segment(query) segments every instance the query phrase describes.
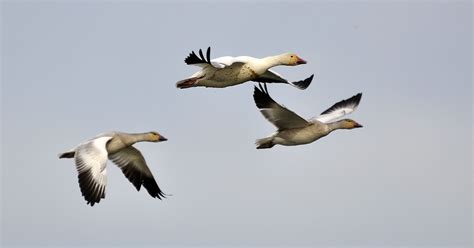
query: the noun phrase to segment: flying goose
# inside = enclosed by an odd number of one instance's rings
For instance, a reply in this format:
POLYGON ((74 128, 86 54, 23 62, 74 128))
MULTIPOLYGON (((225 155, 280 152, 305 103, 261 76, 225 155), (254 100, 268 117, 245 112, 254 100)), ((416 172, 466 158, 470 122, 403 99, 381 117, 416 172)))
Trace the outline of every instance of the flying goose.
POLYGON ((93 205, 100 202, 101 198, 105 198, 105 189, 107 182, 106 172, 107 160, 110 159, 119 167, 127 178, 136 188, 139 191, 142 185, 152 197, 160 199, 166 197, 157 184, 140 151, 131 145, 141 141, 156 142, 168 140, 156 132, 139 133, 133 134, 118 132, 111 132, 99 135, 89 140, 66 152, 59 154, 59 158, 74 158, 78 175, 79 186, 84 197, 88 204, 93 205))
POLYGON ((267 87, 260 84, 259 88, 255 87, 253 96, 256 105, 265 118, 276 126, 278 130, 272 135, 268 137, 256 140, 257 149, 261 149, 270 148, 277 144, 288 146, 292 146, 306 144, 313 142, 327 135, 333 131, 339 129, 348 129, 359 128, 363 126, 350 119, 345 119, 337 121, 334 120, 352 112, 356 109, 362 97, 362 93, 359 93, 345 100, 338 102, 325 111, 320 116, 307 120, 304 119, 292 111, 279 104, 272 99, 268 93, 267 87))
POLYGON ((187 65, 195 65, 203 68, 190 77, 177 82, 176 86, 181 89, 204 86, 202 87, 223 88, 240 84, 248 81, 252 81, 266 83, 281 83, 290 84, 300 89, 307 89, 313 78, 314 74, 304 80, 295 82, 290 82, 269 68, 279 65, 295 66, 302 64, 306 64, 306 61, 297 56, 296 54, 288 53, 267 57, 260 59, 247 56, 232 57, 228 56, 221 57, 210 60, 210 47, 208 47, 205 58, 201 49, 199 49, 199 58, 194 51, 184 60, 187 65))

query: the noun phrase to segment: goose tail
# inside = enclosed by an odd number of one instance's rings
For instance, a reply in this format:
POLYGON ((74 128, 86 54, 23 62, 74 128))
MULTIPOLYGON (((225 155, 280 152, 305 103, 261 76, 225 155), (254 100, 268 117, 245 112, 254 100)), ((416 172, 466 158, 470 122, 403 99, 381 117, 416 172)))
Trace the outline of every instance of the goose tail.
POLYGON ((273 137, 265 137, 267 138, 257 139, 255 143, 257 147, 255 148, 258 149, 265 149, 272 148, 275 144, 273 142, 273 137))
POLYGON ((184 89, 188 88, 195 87, 196 84, 199 78, 195 77, 190 77, 192 78, 189 78, 179 81, 176 83, 176 87, 180 89, 184 89))

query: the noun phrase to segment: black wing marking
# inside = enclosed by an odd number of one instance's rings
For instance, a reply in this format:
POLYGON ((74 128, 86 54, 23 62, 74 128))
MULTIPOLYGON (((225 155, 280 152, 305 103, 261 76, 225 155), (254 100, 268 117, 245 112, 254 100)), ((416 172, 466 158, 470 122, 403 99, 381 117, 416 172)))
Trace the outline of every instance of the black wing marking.
POLYGON ((313 79, 314 75, 313 73, 311 76, 303 80, 290 83, 291 84, 298 88, 299 89, 303 90, 307 88, 311 83, 313 79))
POLYGON ((332 106, 323 112, 322 111, 321 115, 328 114, 339 109, 348 107, 349 108, 353 108, 357 107, 360 102, 362 95, 362 93, 359 93, 347 99, 340 101, 336 103, 332 106))
POLYGON ((210 47, 208 47, 206 54, 207 60, 210 64, 210 47))
MULTIPOLYGON (((94 206, 95 203, 99 203, 101 199, 105 198, 105 185, 98 183, 93 177, 91 169, 88 169, 83 171, 78 174, 78 180, 80 187, 81 192, 86 202, 92 206, 94 206)), ((78 161, 79 163, 83 163, 83 161, 79 159, 78 161)))
POLYGON ((271 98, 269 94, 265 83, 263 88, 261 84, 259 84, 259 88, 255 87, 254 90, 254 100, 256 104, 263 116, 280 130, 305 127, 309 124, 307 121, 292 111, 286 108, 279 104, 271 98))
POLYGON ((201 49, 199 49, 199 58, 193 50, 185 59, 185 63, 189 65, 196 64, 202 64, 204 63, 211 64, 210 59, 210 48, 209 46, 206 52, 206 58, 205 58, 201 49))
POLYGON ((138 192, 143 184, 144 187, 152 197, 160 199, 166 198, 166 196, 159 187, 146 163, 144 158, 140 151, 130 145, 129 147, 123 149, 118 152, 109 155, 109 159, 119 166, 125 176, 135 187, 138 192))
POLYGON ((262 83, 289 83, 288 81, 281 79, 276 79, 275 77, 275 79, 263 77, 259 77, 254 79, 251 81, 262 83))
POLYGON ((152 197, 160 199, 165 198, 165 195, 159 187, 157 183, 152 175, 147 175, 143 173, 136 169, 135 165, 131 162, 121 167, 123 173, 128 180, 134 185, 138 192, 140 189, 142 184, 144 187, 152 197))
POLYGON ((253 95, 256 105, 259 109, 266 108, 271 108, 276 104, 278 105, 270 96, 268 92, 266 83, 264 83, 264 87, 261 86, 263 85, 259 83, 259 87, 258 89, 255 85, 254 90, 254 95, 253 95))

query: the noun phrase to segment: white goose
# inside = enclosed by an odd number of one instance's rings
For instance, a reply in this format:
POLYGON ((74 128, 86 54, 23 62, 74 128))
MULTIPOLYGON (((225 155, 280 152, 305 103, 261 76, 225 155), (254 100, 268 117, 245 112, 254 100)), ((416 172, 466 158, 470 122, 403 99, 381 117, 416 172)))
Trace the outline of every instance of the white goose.
POLYGON ((354 111, 357 107, 363 94, 359 93, 345 100, 338 102, 325 111, 320 116, 307 120, 304 119, 292 111, 279 104, 272 99, 268 93, 266 86, 263 88, 260 84, 259 88, 255 87, 253 97, 257 106, 266 119, 272 123, 278 128, 277 132, 270 136, 256 141, 257 149, 261 149, 270 148, 277 144, 288 146, 307 144, 319 139, 338 129, 350 129, 363 127, 359 124, 351 119, 346 119, 334 121, 339 118, 354 111))
POLYGON ((105 189, 107 181, 106 172, 106 164, 108 159, 112 160, 115 164, 119 166, 123 173, 139 192, 142 185, 152 197, 160 199, 166 196, 158 186, 140 151, 132 146, 134 143, 143 141, 154 142, 164 141, 168 140, 156 132, 133 134, 118 132, 112 132, 110 133, 102 134, 85 142, 66 152, 59 154, 59 158, 74 158, 78 175, 78 179, 81 191, 87 203, 92 206, 103 198, 105 198, 105 189))
POLYGON ((280 65, 294 66, 307 63, 295 54, 288 53, 267 57, 260 59, 247 56, 232 57, 228 56, 221 57, 210 60, 210 46, 207 50, 205 58, 201 49, 199 51, 200 58, 193 52, 185 59, 185 63, 189 65, 195 65, 203 68, 190 77, 177 82, 176 87, 182 89, 201 86, 203 87, 222 88, 239 84, 249 81, 268 83, 281 83, 290 84, 300 89, 307 89, 313 78, 314 74, 304 80, 295 82, 290 82, 269 68, 280 65))

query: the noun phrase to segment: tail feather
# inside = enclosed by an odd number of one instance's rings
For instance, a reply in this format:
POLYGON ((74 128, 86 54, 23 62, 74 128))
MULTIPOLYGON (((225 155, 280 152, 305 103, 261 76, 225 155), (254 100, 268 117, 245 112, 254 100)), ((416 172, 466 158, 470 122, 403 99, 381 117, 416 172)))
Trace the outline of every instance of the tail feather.
POLYGON ((60 159, 65 158, 74 158, 75 154, 75 151, 68 151, 70 152, 65 152, 58 155, 60 159))
POLYGON ((204 76, 194 76, 177 82, 176 85, 177 88, 182 89, 194 87, 196 87, 199 80, 203 78, 204 76))
POLYGON ((196 78, 187 78, 189 79, 185 79, 177 82, 176 85, 177 88, 182 89, 193 87, 194 84, 196 80, 196 78))
POLYGON ((265 137, 267 138, 258 139, 255 144, 257 145, 256 149, 263 149, 272 148, 275 144, 273 142, 273 137, 265 137))

